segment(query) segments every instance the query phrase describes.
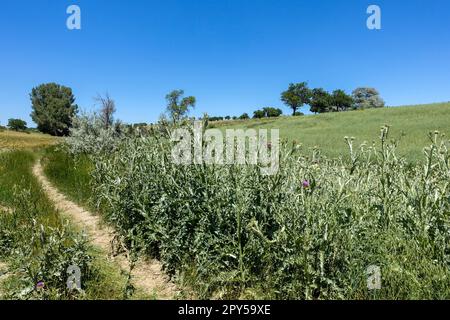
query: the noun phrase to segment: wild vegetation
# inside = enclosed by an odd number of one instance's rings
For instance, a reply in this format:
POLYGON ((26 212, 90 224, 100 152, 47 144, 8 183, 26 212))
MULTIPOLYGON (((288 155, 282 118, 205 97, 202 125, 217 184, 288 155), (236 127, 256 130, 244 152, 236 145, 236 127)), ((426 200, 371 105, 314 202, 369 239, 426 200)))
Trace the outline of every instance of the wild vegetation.
MULTIPOLYGON (((383 127, 377 142, 358 145, 352 137, 345 137, 349 157, 331 160, 317 149, 307 149, 293 142, 284 143, 279 172, 273 176, 262 176, 256 166, 208 166, 204 165, 176 166, 170 160, 171 145, 167 128, 154 127, 150 133, 128 135, 116 140, 114 150, 106 153, 99 147, 96 152, 81 151, 69 153, 62 150, 48 154, 47 173, 75 197, 98 208, 104 218, 117 229, 124 241, 133 252, 158 257, 169 274, 204 298, 344 299, 448 299, 450 295, 450 232, 450 191, 449 187, 450 163, 447 139, 438 132, 431 132, 421 158, 414 165, 397 153, 397 142, 390 140, 390 127, 383 127), (372 265, 380 266, 382 274, 382 289, 377 291, 368 291, 366 269, 372 265), (70 164, 71 176, 84 175, 83 179, 66 180, 57 164, 62 158, 70 164), (88 186, 92 192, 76 196, 76 190, 88 186), (72 181, 76 187, 68 187, 68 181, 72 181)), ((75 139, 69 138, 68 145, 80 145, 75 139)))
POLYGON ((7 266, 5 275, 0 284, 0 298, 12 299, 107 299, 123 297, 122 289, 125 285, 126 278, 108 266, 106 262, 97 257, 97 253, 89 244, 86 237, 71 226, 55 209, 53 205, 43 192, 40 185, 32 174, 31 167, 37 158, 30 151, 15 151, 1 154, 0 155, 0 260, 7 266), (67 287, 68 268, 73 265, 78 266, 83 274, 82 289, 70 291, 67 287))
MULTIPOLYGON (((210 126, 222 128, 279 128, 283 139, 279 172, 271 176, 264 176, 256 165, 176 165, 170 157, 174 144, 170 136, 176 128, 192 129, 187 114, 197 101, 177 89, 166 96, 168 116, 151 126, 131 126, 114 119, 115 103, 108 95, 96 99, 102 105, 99 114, 80 114, 48 131, 54 135, 71 135, 63 140, 30 134, 36 141, 29 146, 44 147, 59 141, 63 143, 47 148, 42 159, 46 174, 56 186, 73 200, 99 213, 108 224, 114 227, 133 264, 139 256, 159 258, 167 274, 184 289, 200 298, 332 299, 450 299, 450 155, 448 149, 448 104, 410 108, 386 109, 377 92, 368 88, 355 90, 352 98, 339 89, 330 94, 320 89, 311 90, 304 84, 292 85, 281 97, 298 116, 300 107, 307 103, 322 115, 305 117, 279 117, 281 109, 263 108, 252 121, 246 113, 234 121, 216 122, 210 126), (369 266, 380 267, 382 283, 380 290, 369 290, 367 282, 369 266), (375 109, 342 113, 331 112, 352 109, 375 109)), ((128 298, 129 276, 117 274, 98 256, 85 237, 59 215, 31 173, 31 166, 40 154, 29 151, 12 151, 0 155, 0 260, 7 263, 10 277, 2 283, 1 293, 5 298, 43 299, 128 298), (65 285, 67 266, 75 264, 82 268, 85 280, 83 291, 69 292, 65 285)), ((40 88, 45 92, 62 90, 67 98, 64 105, 74 113, 76 109, 70 89, 52 85, 40 88)), ((9 138, 20 140, 25 133, 0 132, 7 137, 8 150, 18 148, 9 138)), ((48 97, 35 105, 51 103, 54 97, 48 97)))

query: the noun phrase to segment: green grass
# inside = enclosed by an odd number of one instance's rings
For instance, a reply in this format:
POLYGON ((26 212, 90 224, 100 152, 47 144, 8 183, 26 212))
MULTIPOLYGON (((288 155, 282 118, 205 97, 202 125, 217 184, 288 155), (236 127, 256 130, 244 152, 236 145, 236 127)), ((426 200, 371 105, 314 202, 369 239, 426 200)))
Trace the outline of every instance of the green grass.
POLYGON ((344 140, 345 136, 356 138, 356 143, 360 144, 366 141, 371 144, 379 134, 381 125, 390 125, 391 138, 399 141, 398 154, 403 155, 410 161, 415 161, 423 158, 423 147, 429 144, 427 132, 438 130, 450 137, 450 103, 439 103, 436 104, 400 107, 324 114, 299 117, 283 117, 275 119, 232 121, 225 121, 218 123, 213 122, 212 126, 224 129, 253 128, 253 129, 270 128, 280 129, 280 137, 300 143, 307 148, 318 146, 324 154, 330 157, 336 157, 348 153, 348 149, 344 140))
POLYGON ((57 213, 52 204, 45 195, 39 183, 32 173, 32 166, 37 157, 33 153, 26 151, 16 151, 0 154, 0 204, 6 207, 13 207, 17 203, 16 196, 16 191, 23 190, 28 190, 30 194, 30 198, 28 199, 39 213, 38 218, 44 223, 52 227, 60 227, 60 220, 57 213))
POLYGON ((91 202, 92 193, 93 191, 91 187, 91 173, 93 169, 93 162, 85 155, 80 155, 75 159, 65 152, 56 147, 50 147, 45 150, 42 161, 45 174, 57 188, 75 202, 89 209, 95 209, 91 202))
MULTIPOLYGON (((37 227, 42 225, 49 237, 57 237, 56 234, 62 234, 62 247, 55 249, 59 252, 68 252, 68 258, 77 238, 80 239, 80 232, 74 228, 63 219, 45 194, 40 184, 32 173, 32 166, 36 160, 37 154, 30 151, 15 151, 0 154, 0 205, 4 208, 13 209, 12 213, 0 211, 0 246, 2 250, 0 254, 0 260, 8 266, 8 272, 12 275, 1 283, 0 292, 7 298, 14 297, 26 287, 30 285, 30 275, 25 272, 23 267, 26 266, 27 270, 40 270, 41 264, 44 259, 57 259, 57 257, 49 256, 49 252, 43 252, 39 245, 30 245, 30 237, 39 232, 37 227), (22 234, 16 230, 25 230, 22 234), (28 256, 28 250, 34 251, 28 256)), ((88 245, 86 255, 92 257, 89 275, 85 275, 85 295, 79 298, 88 299, 122 299, 127 277, 114 267, 93 248, 88 245)), ((53 295, 50 290, 46 299, 61 298, 61 295, 53 295)), ((59 261, 64 261, 64 258, 59 258, 59 261)), ((47 249, 44 244, 42 248, 47 249)))

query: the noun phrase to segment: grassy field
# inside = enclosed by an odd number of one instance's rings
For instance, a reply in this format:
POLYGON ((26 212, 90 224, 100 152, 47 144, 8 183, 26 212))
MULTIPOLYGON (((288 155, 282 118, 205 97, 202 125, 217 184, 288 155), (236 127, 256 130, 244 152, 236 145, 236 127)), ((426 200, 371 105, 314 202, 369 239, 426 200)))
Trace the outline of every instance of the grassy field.
POLYGON ((282 138, 301 143, 307 148, 318 146, 327 156, 334 157, 348 153, 347 146, 344 140, 345 136, 356 138, 356 144, 360 144, 366 141, 370 143, 378 138, 381 126, 390 125, 391 139, 399 140, 398 153, 405 156, 410 160, 415 160, 423 158, 422 148, 429 144, 428 132, 437 130, 450 137, 450 103, 435 104, 378 109, 337 113, 333 113, 300 117, 285 117, 273 119, 214 122, 211 126, 226 129, 251 128, 255 129, 268 128, 280 129, 280 134, 282 138))
POLYGON ((58 142, 57 138, 51 136, 38 133, 27 133, 10 131, 4 130, 6 131, 0 131, 0 150, 12 150, 35 149, 45 147, 52 145, 58 142))

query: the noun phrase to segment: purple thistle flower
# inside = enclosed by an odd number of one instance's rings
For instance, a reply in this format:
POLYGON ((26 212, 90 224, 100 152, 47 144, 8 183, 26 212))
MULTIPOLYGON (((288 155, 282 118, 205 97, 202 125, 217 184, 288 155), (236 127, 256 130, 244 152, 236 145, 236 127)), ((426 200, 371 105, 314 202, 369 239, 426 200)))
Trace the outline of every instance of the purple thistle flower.
POLYGON ((42 281, 39 281, 36 285, 36 289, 44 289, 45 285, 46 284, 42 281))
POLYGON ((303 188, 309 188, 310 186, 310 182, 308 180, 304 180, 302 184, 303 186, 303 188))

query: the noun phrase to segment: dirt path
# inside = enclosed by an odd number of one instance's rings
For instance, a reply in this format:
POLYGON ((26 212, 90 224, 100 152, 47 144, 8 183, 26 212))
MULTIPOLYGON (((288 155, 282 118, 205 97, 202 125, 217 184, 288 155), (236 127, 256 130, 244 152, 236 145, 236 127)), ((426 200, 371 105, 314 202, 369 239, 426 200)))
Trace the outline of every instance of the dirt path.
MULTIPOLYGON (((49 198, 54 202, 57 209, 70 217, 73 222, 86 231, 91 239, 91 243, 102 250, 107 255, 112 257, 112 242, 114 238, 114 230, 102 223, 99 217, 87 211, 70 201, 53 186, 44 175, 40 161, 37 161, 33 169, 33 173, 39 180, 43 186, 43 188, 49 198)), ((142 290, 149 295, 153 295, 158 299, 174 299, 178 291, 174 284, 170 282, 168 278, 161 269, 161 264, 156 260, 139 260, 132 272, 132 282, 134 286, 142 290)), ((120 254, 112 258, 120 267, 123 271, 129 271, 129 264, 125 254, 120 254)))

